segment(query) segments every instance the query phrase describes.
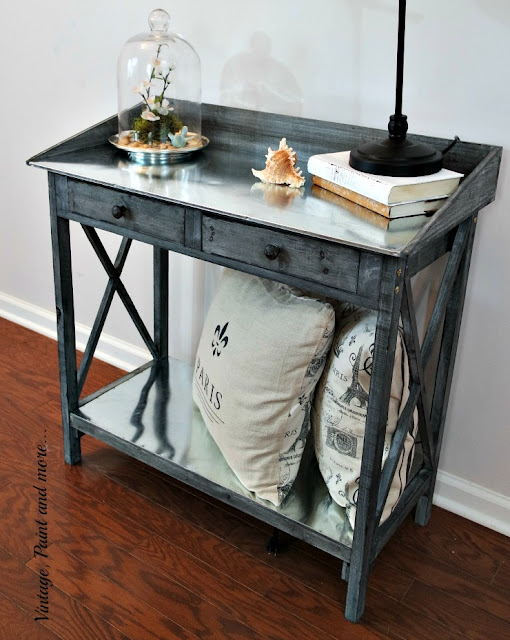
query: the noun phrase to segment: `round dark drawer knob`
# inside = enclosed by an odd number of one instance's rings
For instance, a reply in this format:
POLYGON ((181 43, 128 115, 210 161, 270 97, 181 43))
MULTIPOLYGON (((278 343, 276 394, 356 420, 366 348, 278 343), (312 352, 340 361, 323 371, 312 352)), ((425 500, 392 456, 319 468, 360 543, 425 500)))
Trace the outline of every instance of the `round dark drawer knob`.
POLYGON ((278 245, 270 244, 268 244, 265 248, 264 253, 266 257, 270 260, 273 260, 277 258, 280 253, 281 249, 278 245))
POLYGON ((114 205, 112 208, 112 214, 114 218, 119 219, 125 216, 128 211, 127 207, 123 205, 114 205))

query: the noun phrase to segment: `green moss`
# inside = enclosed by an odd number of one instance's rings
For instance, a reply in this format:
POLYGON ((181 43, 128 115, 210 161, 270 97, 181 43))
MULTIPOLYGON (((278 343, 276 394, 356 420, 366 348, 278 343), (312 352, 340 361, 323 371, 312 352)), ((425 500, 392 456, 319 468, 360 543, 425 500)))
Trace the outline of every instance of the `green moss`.
POLYGON ((140 141, 144 142, 148 142, 148 137, 149 133, 152 133, 152 139, 167 142, 168 140, 168 132, 173 134, 182 129, 183 124, 172 112, 164 116, 160 114, 160 119, 152 122, 139 117, 135 118, 133 122, 133 130, 137 132, 140 141))

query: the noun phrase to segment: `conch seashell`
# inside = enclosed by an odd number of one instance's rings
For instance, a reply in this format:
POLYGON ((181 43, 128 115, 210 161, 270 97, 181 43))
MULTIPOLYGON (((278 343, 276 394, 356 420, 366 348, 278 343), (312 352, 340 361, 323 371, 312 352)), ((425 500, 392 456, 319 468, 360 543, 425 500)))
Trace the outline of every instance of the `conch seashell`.
POLYGON ((264 170, 256 170, 252 168, 253 175, 265 183, 289 185, 291 187, 298 188, 304 185, 305 178, 302 174, 301 169, 295 167, 297 159, 296 153, 286 144, 286 138, 281 139, 278 150, 272 150, 269 146, 266 158, 266 166, 264 170))

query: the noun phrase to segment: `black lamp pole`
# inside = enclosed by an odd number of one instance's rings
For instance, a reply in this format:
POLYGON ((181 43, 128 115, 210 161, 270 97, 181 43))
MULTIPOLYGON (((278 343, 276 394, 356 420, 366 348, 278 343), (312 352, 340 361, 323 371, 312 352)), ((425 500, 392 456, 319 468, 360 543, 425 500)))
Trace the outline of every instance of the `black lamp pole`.
POLYGON ((406 0, 401 0, 399 3, 399 14, 398 31, 397 54, 396 85, 395 112, 395 118, 402 117, 402 105, 403 83, 404 59, 405 33, 406 11, 406 0))
POLYGON ((402 103, 406 9, 406 0, 399 0, 399 15, 397 57, 396 84, 395 113, 390 116, 388 127, 389 137, 383 140, 367 143, 351 151, 350 158, 350 166, 361 171, 373 174, 397 176, 416 176, 432 174, 442 169, 443 154, 424 143, 410 141, 406 137, 408 127, 406 115, 402 114, 402 103))

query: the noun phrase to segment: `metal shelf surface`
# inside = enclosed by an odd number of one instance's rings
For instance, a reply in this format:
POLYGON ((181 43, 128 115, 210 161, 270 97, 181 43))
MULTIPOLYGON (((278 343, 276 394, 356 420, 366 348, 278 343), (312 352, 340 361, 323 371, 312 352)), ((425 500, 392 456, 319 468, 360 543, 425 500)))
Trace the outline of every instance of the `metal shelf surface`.
POLYGON ((313 452, 313 437, 308 439, 299 473, 291 491, 280 507, 259 498, 243 486, 232 471, 208 431, 192 398, 192 366, 171 358, 142 368, 84 400, 79 409, 70 414, 73 426, 152 466, 225 502, 233 504, 243 511, 272 523, 291 534, 309 541, 345 560, 349 559, 353 533, 344 509, 333 501, 321 476, 313 452))

